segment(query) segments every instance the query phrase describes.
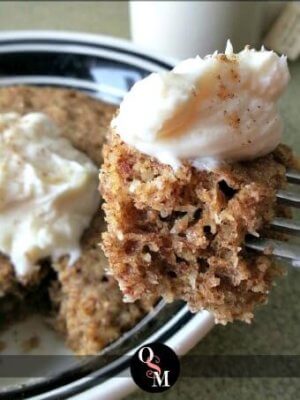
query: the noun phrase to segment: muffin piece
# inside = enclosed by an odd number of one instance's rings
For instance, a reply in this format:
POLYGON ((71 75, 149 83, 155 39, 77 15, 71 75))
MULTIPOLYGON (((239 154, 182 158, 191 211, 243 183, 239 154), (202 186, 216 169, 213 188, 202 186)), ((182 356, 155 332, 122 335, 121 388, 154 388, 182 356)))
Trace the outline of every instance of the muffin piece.
POLYGON ((168 301, 178 298, 185 300, 192 311, 207 309, 214 313, 217 321, 223 323, 237 319, 251 321, 255 304, 265 302, 273 280, 280 273, 269 256, 249 251, 245 246, 245 235, 260 232, 279 211, 276 201, 276 190, 284 187, 286 166, 293 163, 290 151, 279 145, 283 131, 283 123, 278 111, 277 103, 287 86, 290 77, 286 58, 263 48, 257 51, 248 47, 236 54, 229 40, 224 53, 215 52, 210 56, 191 58, 180 62, 170 71, 154 73, 137 82, 125 96, 111 125, 112 129, 110 140, 104 151, 104 164, 100 178, 103 196, 106 201, 104 208, 108 224, 108 232, 104 234, 104 250, 109 259, 111 271, 128 301, 144 298, 151 294, 161 295, 168 301))
MULTIPOLYGON (((100 165, 102 161, 101 149, 103 144, 108 124, 115 109, 113 106, 97 101, 82 93, 72 90, 61 89, 44 87, 42 88, 26 86, 13 86, 0 88, 0 113, 17 112, 22 115, 32 112, 42 112, 48 115, 59 127, 63 136, 70 140, 73 146, 84 152, 94 161, 96 165, 100 165)), ((21 283, 17 281, 15 275, 13 267, 8 259, 5 255, 0 255, 0 298, 10 294, 17 300, 22 300, 26 294, 26 290, 32 290, 35 286, 37 287, 49 269, 49 263, 42 264, 40 269, 28 280, 21 283)))
POLYGON ((186 162, 176 172, 169 166, 141 153, 123 142, 113 130, 108 143, 104 148, 104 162, 100 176, 100 188, 105 201, 104 208, 109 230, 103 234, 103 247, 110 264, 110 271, 118 281, 127 302, 154 295, 161 295, 169 302, 179 298, 185 300, 192 311, 207 309, 213 312, 218 322, 223 323, 237 319, 249 322, 253 316, 254 305, 266 302, 268 293, 275 277, 281 274, 270 256, 251 251, 245 247, 245 235, 260 233, 265 226, 279 211, 276 201, 276 190, 285 186, 285 172, 287 166, 296 166, 291 151, 281 144, 273 153, 253 161, 236 163, 219 168, 213 172, 199 171, 186 162))
MULTIPOLYGON (((104 275, 107 262, 99 246, 99 238, 105 226, 103 214, 100 210, 94 217, 90 227, 85 232, 82 239, 82 255, 74 266, 67 266, 67 259, 63 258, 54 265, 48 260, 41 263, 41 267, 31 281, 20 284, 15 277, 13 266, 5 256, 0 255, 0 325, 7 320, 12 323, 22 314, 38 312, 41 301, 47 304, 46 317, 48 322, 50 310, 50 321, 55 330, 62 334, 67 344, 78 354, 95 354, 106 345, 120 336, 122 332, 130 328, 152 307, 147 301, 134 304, 123 304, 122 295, 113 277, 104 275), (50 291, 50 305, 47 296, 50 291), (29 301, 32 297, 36 301, 29 301)), ((43 112, 53 119, 59 127, 63 136, 69 139, 74 146, 85 153, 100 167, 102 160, 102 147, 110 120, 116 108, 79 92, 65 89, 16 86, 0 89, 0 113, 15 111, 23 115, 35 111, 43 112)))

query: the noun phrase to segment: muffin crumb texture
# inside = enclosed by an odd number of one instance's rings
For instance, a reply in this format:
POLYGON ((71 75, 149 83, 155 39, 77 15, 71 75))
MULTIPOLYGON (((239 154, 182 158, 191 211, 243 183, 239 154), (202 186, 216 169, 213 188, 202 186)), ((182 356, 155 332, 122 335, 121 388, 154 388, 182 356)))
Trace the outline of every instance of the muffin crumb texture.
POLYGON ((249 234, 272 237, 273 233, 268 228, 268 224, 275 215, 289 217, 289 210, 276 203, 276 191, 286 185, 285 171, 287 167, 298 167, 290 149, 282 144, 272 153, 256 160, 219 167, 215 172, 199 171, 186 162, 176 172, 169 166, 139 152, 123 142, 112 129, 108 142, 104 147, 104 162, 100 176, 100 189, 105 200, 104 207, 108 228, 103 235, 103 247, 110 264, 110 271, 118 281, 126 301, 144 300, 151 296, 163 296, 167 302, 182 298, 193 312, 205 309, 212 311, 217 322, 225 324, 236 319, 250 322, 256 305, 265 303, 275 278, 283 274, 269 254, 260 254, 245 248, 245 236, 249 234))

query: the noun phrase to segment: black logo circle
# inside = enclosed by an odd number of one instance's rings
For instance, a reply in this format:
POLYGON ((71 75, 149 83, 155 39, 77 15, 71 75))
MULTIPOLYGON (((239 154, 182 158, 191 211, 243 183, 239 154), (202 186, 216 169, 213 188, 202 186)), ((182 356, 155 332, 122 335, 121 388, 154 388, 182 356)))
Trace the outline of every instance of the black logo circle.
POLYGON ((156 342, 154 343, 146 344, 140 347, 132 357, 130 367, 132 377, 135 383, 143 390, 150 393, 156 393, 163 392, 171 388, 178 379, 180 371, 180 362, 175 352, 171 348, 160 342, 156 342))

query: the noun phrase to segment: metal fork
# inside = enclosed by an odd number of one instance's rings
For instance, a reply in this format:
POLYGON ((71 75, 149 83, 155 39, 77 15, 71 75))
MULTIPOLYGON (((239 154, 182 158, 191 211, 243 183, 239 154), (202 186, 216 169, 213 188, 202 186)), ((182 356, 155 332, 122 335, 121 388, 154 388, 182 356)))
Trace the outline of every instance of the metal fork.
MULTIPOLYGON (((271 249, 273 255, 287 259, 296 267, 300 267, 300 245, 290 243, 272 239, 260 238, 249 236, 246 241, 246 246, 249 248, 260 251, 264 251, 266 249, 271 249)), ((300 221, 291 220, 283 218, 275 218, 269 225, 276 230, 280 230, 292 235, 300 236, 300 221)), ((281 190, 277 192, 277 197, 278 201, 293 207, 300 208, 300 193, 298 193, 294 190, 289 189, 285 190, 281 190)), ((300 184, 300 173, 293 170, 287 170, 286 176, 289 183, 293 183, 300 184)))

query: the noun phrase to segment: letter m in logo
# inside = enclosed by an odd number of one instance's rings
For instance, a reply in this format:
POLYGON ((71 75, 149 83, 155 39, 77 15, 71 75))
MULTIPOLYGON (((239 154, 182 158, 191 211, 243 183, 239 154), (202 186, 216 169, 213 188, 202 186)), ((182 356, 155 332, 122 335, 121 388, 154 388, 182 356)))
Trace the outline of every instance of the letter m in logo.
POLYGON ((160 374, 156 371, 153 373, 153 380, 152 387, 170 387, 169 382, 169 370, 167 370, 163 372, 162 375, 158 375, 160 374))

